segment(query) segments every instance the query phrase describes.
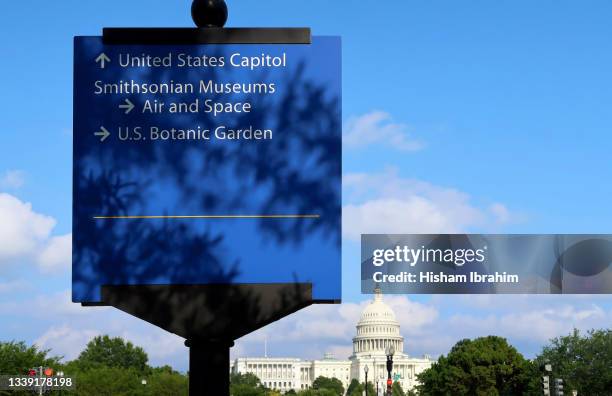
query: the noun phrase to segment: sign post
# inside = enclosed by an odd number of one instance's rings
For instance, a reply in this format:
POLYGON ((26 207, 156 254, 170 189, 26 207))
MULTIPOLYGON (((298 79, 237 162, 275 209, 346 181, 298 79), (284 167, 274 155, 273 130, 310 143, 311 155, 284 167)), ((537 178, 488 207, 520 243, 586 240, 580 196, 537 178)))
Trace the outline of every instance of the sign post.
POLYGON ((198 28, 143 29, 135 28, 104 29, 104 37, 76 37, 74 74, 73 301, 87 306, 110 305, 185 338, 190 351, 190 395, 229 394, 229 349, 236 339, 314 303, 339 303, 341 296, 340 236, 341 220, 341 57, 339 37, 311 37, 309 29, 222 29, 228 14, 224 1, 194 1, 192 13, 198 28))

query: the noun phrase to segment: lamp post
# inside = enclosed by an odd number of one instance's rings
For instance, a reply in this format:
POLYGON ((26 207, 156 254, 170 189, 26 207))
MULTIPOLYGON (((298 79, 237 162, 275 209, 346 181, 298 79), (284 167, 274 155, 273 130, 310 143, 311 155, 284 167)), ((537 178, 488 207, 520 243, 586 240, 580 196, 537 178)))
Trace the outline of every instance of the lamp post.
MULTIPOLYGON (((63 371, 58 371, 56 374, 56 376, 60 378, 60 379, 64 377, 64 375, 65 375, 63 371)), ((59 391, 59 395, 61 396, 62 394, 62 388, 60 387, 59 391)), ((61 385, 61 380, 60 383, 61 385)))
POLYGON ((543 394, 545 396, 549 396, 551 395, 550 384, 550 376, 552 372, 552 365, 551 365, 549 360, 547 359, 541 367, 544 373, 542 377, 542 381, 541 382, 543 394))
POLYGON ((395 349, 393 345, 385 347, 385 352, 387 359, 386 365, 388 374, 387 381, 387 396, 392 396, 392 385, 393 383, 391 375, 393 368, 393 356, 395 352, 395 349))
POLYGON ((369 369, 367 365, 367 363, 364 368, 365 376, 365 396, 368 396, 368 373, 369 369))

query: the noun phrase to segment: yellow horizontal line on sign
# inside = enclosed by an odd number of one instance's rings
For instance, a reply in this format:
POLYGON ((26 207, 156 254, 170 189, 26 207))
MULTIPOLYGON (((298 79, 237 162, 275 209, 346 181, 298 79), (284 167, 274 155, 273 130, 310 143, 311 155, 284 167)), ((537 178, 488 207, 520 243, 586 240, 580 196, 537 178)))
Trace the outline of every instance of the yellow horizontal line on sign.
POLYGON ((314 215, 310 214, 304 215, 297 214, 295 215, 203 215, 181 216, 94 216, 93 219, 294 219, 298 218, 309 219, 316 219, 320 218, 320 215, 314 215))

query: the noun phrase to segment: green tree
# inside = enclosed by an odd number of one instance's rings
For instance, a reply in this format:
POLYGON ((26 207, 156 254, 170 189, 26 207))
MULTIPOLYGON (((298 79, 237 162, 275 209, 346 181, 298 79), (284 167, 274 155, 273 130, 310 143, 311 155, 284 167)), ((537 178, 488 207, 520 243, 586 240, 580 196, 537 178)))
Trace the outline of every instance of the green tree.
MULTIPOLYGON (((361 396, 364 394, 365 390, 364 384, 360 383, 355 379, 353 379, 350 384, 347 391, 346 396, 361 396)), ((372 396, 376 395, 376 391, 372 382, 368 381, 367 385, 368 389, 368 395, 372 395, 372 396)))
POLYGON ((247 373, 243 374, 240 373, 230 374, 230 383, 237 385, 248 385, 254 387, 259 387, 262 385, 260 380, 255 374, 251 373, 247 373))
POLYGON ((363 384, 359 384, 351 391, 350 395, 348 392, 347 395, 348 396, 363 396, 364 392, 364 388, 363 384))
POLYGON ((165 367, 160 369, 158 368, 153 369, 151 374, 147 379, 147 383, 146 387, 149 393, 149 394, 157 396, 188 396, 188 377, 177 372, 171 369, 169 370, 165 367))
POLYGON ((266 396, 266 389, 262 387, 253 387, 249 385, 245 384, 238 384, 234 385, 230 385, 230 396, 266 396))
POLYGON ((167 365, 163 365, 165 366, 156 367, 152 367, 150 371, 151 371, 152 374, 159 374, 163 373, 174 374, 180 374, 179 372, 174 370, 171 366, 167 365))
POLYGON ((298 396, 336 396, 336 394, 334 390, 330 389, 317 389, 319 390, 313 389, 309 389, 307 390, 299 391, 298 396))
POLYGON ((542 352, 536 359, 536 364, 541 367, 547 359, 552 366, 551 383, 553 378, 560 378, 564 380, 565 393, 570 395, 572 390, 577 390, 579 395, 586 395, 597 396, 604 395, 608 396, 612 394, 612 329, 592 330, 583 335, 576 329, 571 334, 552 339, 549 345, 545 346, 542 352))
MULTIPOLYGON (((146 365, 147 357, 143 350, 119 339, 113 339, 98 337, 91 342, 76 360, 62 365, 59 357, 49 356, 49 350, 39 350, 36 346, 28 347, 24 342, 0 342, 0 374, 26 374, 28 369, 40 366, 53 368, 56 372, 60 370, 64 371, 67 377, 76 379, 76 389, 72 391, 54 391, 46 393, 52 396, 62 395, 95 396, 115 395, 154 396, 188 395, 188 377, 167 366, 152 368, 146 365), (96 356, 103 356, 98 361, 96 356)), ((0 395, 10 394, 11 396, 32 395, 30 391, 6 393, 0 390, 0 395)))
MULTIPOLYGON (((32 346, 28 346, 23 342, 0 342, 0 375, 26 375, 30 369, 40 367, 50 367, 56 370, 61 367, 60 361, 61 357, 53 356, 49 356, 49 350, 41 350, 36 345, 32 346)), ((12 396, 31 395, 29 391, 0 391, 0 395, 8 395, 12 396)))
POLYGON ((395 396, 405 396, 405 394, 402 388, 400 383, 396 381, 396 382, 393 383, 392 390, 392 395, 395 396))
POLYGON ((230 374, 230 392, 231 396, 267 396, 265 387, 261 383, 259 379, 256 375, 251 373, 247 373, 243 374, 238 373, 236 374, 230 374))
POLYGON ((96 367, 102 366, 116 368, 131 368, 144 373, 148 368, 148 357, 144 350, 140 347, 134 346, 131 342, 127 342, 120 337, 111 338, 106 335, 96 337, 88 343, 85 349, 74 362, 80 370, 87 370, 96 367))
POLYGON ((353 395, 354 392, 360 385, 357 379, 352 379, 347 389, 346 395, 350 396, 353 395))
POLYGON ((60 361, 61 357, 53 356, 49 356, 50 350, 41 350, 36 345, 32 346, 28 346, 23 342, 12 342, 0 342, 0 374, 5 375, 26 375, 29 369, 40 366, 47 367, 56 368, 60 366, 60 361))
POLYGON ((80 372, 76 375, 76 394, 79 396, 143 396, 151 394, 147 385, 142 385, 142 380, 145 379, 141 372, 133 368, 126 368, 101 366, 97 366, 80 372))
POLYGON ((314 380, 312 388, 315 390, 329 390, 333 391, 335 395, 340 396, 344 396, 344 388, 341 381, 336 378, 331 378, 320 376, 314 380))
POLYGON ((533 386, 534 373, 533 364, 524 358, 514 347, 510 346, 504 338, 492 336, 469 340, 462 340, 457 343, 446 357, 442 356, 432 367, 418 375, 419 384, 418 393, 425 396, 452 395, 470 395, 485 396, 508 395, 531 395, 535 390, 533 386))

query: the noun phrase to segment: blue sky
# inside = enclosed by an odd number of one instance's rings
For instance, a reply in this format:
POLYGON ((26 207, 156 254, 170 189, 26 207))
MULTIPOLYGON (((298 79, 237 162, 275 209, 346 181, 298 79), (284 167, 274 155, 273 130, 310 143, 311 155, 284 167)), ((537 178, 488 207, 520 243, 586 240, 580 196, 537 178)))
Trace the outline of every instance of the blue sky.
MULTIPOLYGON (((344 301, 343 307, 315 307, 239 341, 233 355, 260 354, 264 338, 270 338, 271 349, 306 358, 330 350, 346 355, 358 313, 367 297, 359 292, 357 231, 401 232, 610 233, 611 197, 612 98, 611 3, 606 1, 500 1, 496 2, 416 1, 361 2, 313 0, 300 2, 231 0, 229 26, 309 26, 319 35, 343 36, 345 141, 345 227, 343 271, 344 301), (343 319, 329 335, 322 329, 315 340, 305 322, 332 321, 343 319)), ((126 336, 137 342, 164 346, 148 350, 156 364, 170 363, 185 369, 185 352, 178 339, 112 310, 85 310, 67 303, 70 275, 64 252, 71 225, 72 36, 99 34, 104 26, 192 26, 188 1, 61 0, 6 2, 0 7, 2 94, 0 101, 3 126, 0 136, 0 191, 4 193, 5 215, 14 214, 12 222, 24 221, 18 232, 0 233, 0 245, 23 246, 19 253, 0 255, 0 339, 22 339, 40 343, 70 357, 92 335, 101 331, 126 336), (40 312, 26 312, 29 305, 40 312)), ((459 338, 495 333, 505 335, 527 355, 535 354, 547 338, 565 333, 572 327, 611 327, 612 299, 606 296, 588 297, 474 297, 412 296, 390 298, 400 317, 410 353, 443 353, 459 338)))

